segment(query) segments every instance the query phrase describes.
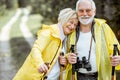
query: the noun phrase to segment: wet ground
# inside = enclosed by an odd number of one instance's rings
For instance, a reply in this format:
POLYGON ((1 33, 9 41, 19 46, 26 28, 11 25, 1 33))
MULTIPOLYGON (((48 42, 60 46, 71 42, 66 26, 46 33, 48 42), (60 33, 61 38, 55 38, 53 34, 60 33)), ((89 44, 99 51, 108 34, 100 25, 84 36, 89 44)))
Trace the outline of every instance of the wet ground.
MULTIPOLYGON (((27 19, 29 15, 29 11, 26 9, 17 9, 16 13, 15 14, 8 22, 9 23, 6 23, 5 27, 4 25, 0 32, 0 80, 12 80, 12 79, 15 75, 18 70, 22 65, 25 59, 29 53, 32 45, 33 45, 34 39, 33 35, 32 34, 27 27, 27 24, 26 26, 27 19), (21 23, 17 26, 19 27, 20 25, 21 29, 22 34, 23 32, 23 37, 12 38, 11 40, 10 36, 10 32, 14 23, 16 22, 18 18, 20 18, 22 11, 24 14, 22 18, 24 20, 21 20, 21 23)), ((15 32, 14 34, 16 34, 15 32)))

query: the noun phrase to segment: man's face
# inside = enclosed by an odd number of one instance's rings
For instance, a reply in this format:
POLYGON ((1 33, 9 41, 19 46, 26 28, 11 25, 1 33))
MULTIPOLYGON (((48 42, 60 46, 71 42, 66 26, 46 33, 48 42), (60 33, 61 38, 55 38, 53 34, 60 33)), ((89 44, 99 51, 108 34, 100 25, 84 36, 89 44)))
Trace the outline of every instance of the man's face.
POLYGON ((95 12, 96 11, 92 9, 92 6, 90 2, 89 1, 86 1, 79 3, 78 10, 79 22, 80 20, 81 24, 86 25, 90 24, 93 20, 94 18, 95 12))

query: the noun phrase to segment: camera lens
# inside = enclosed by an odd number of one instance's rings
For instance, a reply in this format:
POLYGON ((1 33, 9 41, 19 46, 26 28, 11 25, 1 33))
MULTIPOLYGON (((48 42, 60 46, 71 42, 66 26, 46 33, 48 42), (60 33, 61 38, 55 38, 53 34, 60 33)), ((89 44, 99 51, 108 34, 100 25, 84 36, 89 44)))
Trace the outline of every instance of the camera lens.
POLYGON ((90 63, 89 63, 85 65, 85 68, 88 70, 86 71, 91 71, 91 67, 90 63))
POLYGON ((83 56, 82 59, 83 68, 87 69, 87 71, 91 71, 91 65, 88 60, 87 60, 85 56, 83 56))

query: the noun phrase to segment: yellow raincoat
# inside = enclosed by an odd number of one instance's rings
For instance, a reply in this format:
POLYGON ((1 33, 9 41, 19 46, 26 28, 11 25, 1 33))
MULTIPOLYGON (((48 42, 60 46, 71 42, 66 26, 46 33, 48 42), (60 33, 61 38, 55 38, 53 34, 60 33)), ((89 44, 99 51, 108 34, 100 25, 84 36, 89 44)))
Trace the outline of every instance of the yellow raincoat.
POLYGON ((61 44, 60 35, 59 26, 58 28, 57 24, 53 24, 55 25, 46 26, 48 25, 43 25, 42 30, 38 31, 38 37, 34 44, 32 49, 29 55, 20 69, 17 73, 15 77, 14 76, 13 80, 42 80, 43 76, 43 74, 39 73, 38 70, 39 65, 40 65, 47 62, 51 64, 51 65, 48 72, 46 73, 48 74, 58 58, 59 54, 59 53, 61 50, 62 42, 61 44))
MULTIPOLYGON (((120 46, 113 32, 107 24, 105 23, 106 21, 102 19, 95 19, 94 30, 96 45, 95 44, 96 48, 96 60, 97 58, 96 62, 98 70, 98 80, 111 80, 111 67, 112 69, 111 65, 110 60, 110 55, 112 55, 113 51, 113 44, 118 44, 118 47, 120 51, 120 46)), ((68 64, 66 70, 66 75, 64 80, 71 80, 71 76, 72 72, 71 68, 72 68, 71 64, 68 64)), ((70 37, 70 44, 69 43, 68 48, 70 48, 70 45, 74 44, 75 44, 76 35, 75 37, 76 32, 73 32, 70 37)), ((116 68, 117 70, 120 69, 120 66, 117 66, 116 68)))

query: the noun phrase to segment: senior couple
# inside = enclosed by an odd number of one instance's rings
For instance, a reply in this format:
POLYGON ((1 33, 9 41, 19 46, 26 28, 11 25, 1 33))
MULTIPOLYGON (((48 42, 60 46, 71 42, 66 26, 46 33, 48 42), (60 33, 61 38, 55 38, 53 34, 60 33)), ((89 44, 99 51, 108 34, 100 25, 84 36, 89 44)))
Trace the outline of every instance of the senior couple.
POLYGON ((58 22, 57 24, 49 25, 43 25, 41 30, 39 30, 37 36, 38 34, 37 39, 34 43, 33 47, 29 55, 22 66, 16 74, 13 80, 72 80, 72 64, 76 64, 77 63, 77 59, 82 62, 82 65, 86 65, 83 60, 85 60, 89 62, 90 70, 88 69, 84 66, 80 67, 78 64, 79 68, 75 73, 74 80, 111 80, 111 71, 112 66, 116 66, 116 69, 119 70, 120 68, 119 63, 120 65, 120 56, 112 56, 113 50, 113 44, 117 44, 120 51, 120 47, 118 42, 113 32, 108 25, 107 25, 105 20, 101 19, 93 18, 96 14, 96 8, 95 4, 93 0, 78 0, 76 4, 76 9, 75 11, 70 8, 67 8, 60 11, 58 18, 58 22), (71 45, 75 45, 75 49, 74 53, 70 51, 71 45), (62 53, 62 55, 59 54, 62 53))

